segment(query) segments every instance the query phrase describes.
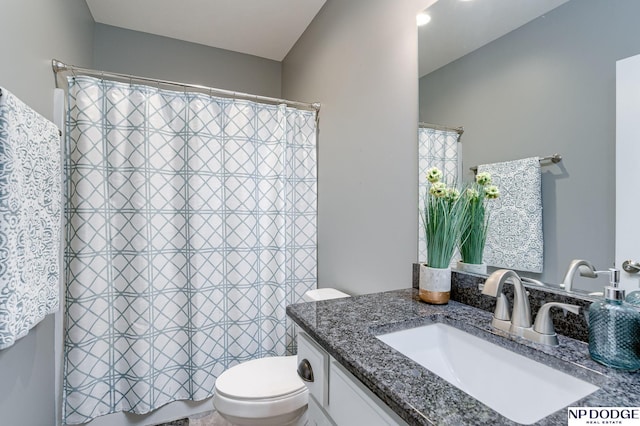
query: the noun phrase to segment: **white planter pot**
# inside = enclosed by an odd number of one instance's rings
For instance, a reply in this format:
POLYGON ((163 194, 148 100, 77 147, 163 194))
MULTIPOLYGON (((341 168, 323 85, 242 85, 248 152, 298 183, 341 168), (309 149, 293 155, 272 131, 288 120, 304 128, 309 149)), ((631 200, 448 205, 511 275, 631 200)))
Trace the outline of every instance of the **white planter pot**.
POLYGON ((477 264, 473 264, 465 263, 461 261, 457 261, 457 269, 462 272, 474 273, 475 274, 487 274, 487 266, 485 263, 477 264))
POLYGON ((422 301, 433 304, 444 304, 448 303, 450 297, 451 283, 451 268, 432 268, 424 264, 420 264, 419 289, 419 296, 422 301))

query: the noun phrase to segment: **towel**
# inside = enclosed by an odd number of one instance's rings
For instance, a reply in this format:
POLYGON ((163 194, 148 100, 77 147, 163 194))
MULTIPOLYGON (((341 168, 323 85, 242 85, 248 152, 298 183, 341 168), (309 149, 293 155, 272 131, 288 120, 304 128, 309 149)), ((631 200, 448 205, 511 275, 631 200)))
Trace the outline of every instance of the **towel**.
POLYGON ((543 269, 543 250, 542 209, 540 162, 538 156, 519 160, 483 165, 478 166, 478 173, 487 172, 491 174, 493 184, 497 185, 500 191, 500 198, 487 202, 487 209, 489 213, 489 225, 483 258, 487 265, 523 271, 527 271, 540 273, 543 269))
POLYGON ((62 197, 61 184, 60 136, 58 128, 26 105, 4 88, 0 89, 0 349, 10 347, 48 314, 57 311, 59 303, 59 286, 61 210, 62 197))

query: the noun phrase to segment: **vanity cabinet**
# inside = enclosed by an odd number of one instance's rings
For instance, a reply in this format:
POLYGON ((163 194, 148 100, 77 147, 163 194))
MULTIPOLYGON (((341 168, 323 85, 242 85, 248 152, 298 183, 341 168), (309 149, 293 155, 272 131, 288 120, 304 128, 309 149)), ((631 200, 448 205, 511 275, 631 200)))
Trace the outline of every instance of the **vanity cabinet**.
POLYGON ((309 400, 308 417, 312 425, 326 426, 324 425, 350 426, 356 424, 365 424, 369 426, 408 425, 404 421, 323 349, 306 333, 299 331, 297 335, 298 351, 298 365, 306 359, 313 373, 313 381, 304 381, 309 390, 309 400))

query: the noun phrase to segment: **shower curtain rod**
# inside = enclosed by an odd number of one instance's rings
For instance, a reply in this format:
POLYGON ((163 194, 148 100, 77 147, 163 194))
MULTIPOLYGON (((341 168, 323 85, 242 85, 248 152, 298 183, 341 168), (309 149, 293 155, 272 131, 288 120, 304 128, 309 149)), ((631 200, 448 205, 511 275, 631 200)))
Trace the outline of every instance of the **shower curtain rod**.
POLYGON ((52 67, 55 74, 67 71, 75 75, 77 73, 89 75, 97 77, 104 77, 126 81, 130 82, 135 81, 147 83, 153 83, 158 85, 175 86, 192 89, 211 95, 218 95, 222 97, 248 100, 271 104, 284 104, 302 109, 315 111, 317 114, 321 108, 321 103, 307 103, 301 102, 249 94, 193 84, 165 80, 138 76, 90 69, 67 64, 53 58, 52 63, 52 67))
POLYGON ((431 128, 437 130, 446 131, 450 131, 455 132, 461 135, 464 133, 464 129, 462 126, 458 127, 453 127, 423 122, 419 122, 419 128, 431 128))

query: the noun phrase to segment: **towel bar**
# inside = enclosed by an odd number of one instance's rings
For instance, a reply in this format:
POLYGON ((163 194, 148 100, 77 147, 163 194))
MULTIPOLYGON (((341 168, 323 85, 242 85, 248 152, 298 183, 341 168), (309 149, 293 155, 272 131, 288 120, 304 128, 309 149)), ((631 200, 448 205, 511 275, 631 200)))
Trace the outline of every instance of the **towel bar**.
MULTIPOLYGON (((539 161, 542 162, 550 161, 555 164, 561 162, 563 157, 559 154, 557 153, 553 154, 554 155, 539 158, 539 161)), ((470 170, 474 172, 474 174, 477 173, 478 167, 479 166, 474 166, 470 167, 470 170)))

